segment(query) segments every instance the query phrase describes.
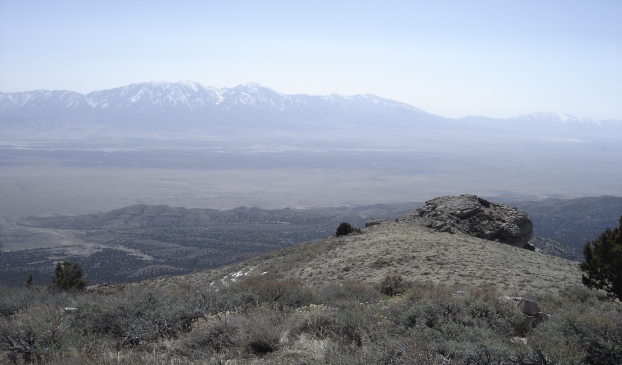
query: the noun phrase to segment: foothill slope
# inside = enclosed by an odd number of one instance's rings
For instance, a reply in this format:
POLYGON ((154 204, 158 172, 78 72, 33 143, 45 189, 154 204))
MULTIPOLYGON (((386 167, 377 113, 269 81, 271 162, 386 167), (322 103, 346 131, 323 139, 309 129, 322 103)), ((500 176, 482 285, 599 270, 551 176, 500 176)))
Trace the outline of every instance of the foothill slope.
POLYGON ((386 275, 397 274, 410 281, 427 281, 437 284, 452 286, 458 289, 491 284, 506 295, 514 295, 538 292, 556 293, 581 283, 581 274, 577 262, 571 261, 499 242, 475 237, 456 230, 441 232, 435 228, 409 219, 398 219, 394 221, 374 222, 359 232, 343 236, 326 238, 264 254, 256 258, 218 269, 181 276, 159 279, 149 282, 161 286, 186 284, 197 284, 212 285, 245 276, 264 275, 268 273, 286 277, 297 278, 309 284, 323 284, 328 282, 350 280, 368 282, 380 282, 386 275))

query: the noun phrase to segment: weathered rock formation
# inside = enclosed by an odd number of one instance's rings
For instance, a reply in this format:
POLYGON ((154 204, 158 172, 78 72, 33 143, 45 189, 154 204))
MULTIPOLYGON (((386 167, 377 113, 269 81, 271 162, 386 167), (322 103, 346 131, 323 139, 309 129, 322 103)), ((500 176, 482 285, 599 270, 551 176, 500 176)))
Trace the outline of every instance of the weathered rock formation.
POLYGON ((423 225, 441 232, 461 232, 476 237, 496 241, 518 247, 528 247, 528 242, 533 232, 533 224, 528 215, 524 212, 504 204, 493 203, 473 195, 440 197, 427 201, 424 206, 412 212, 400 219, 401 222, 410 222, 423 225))

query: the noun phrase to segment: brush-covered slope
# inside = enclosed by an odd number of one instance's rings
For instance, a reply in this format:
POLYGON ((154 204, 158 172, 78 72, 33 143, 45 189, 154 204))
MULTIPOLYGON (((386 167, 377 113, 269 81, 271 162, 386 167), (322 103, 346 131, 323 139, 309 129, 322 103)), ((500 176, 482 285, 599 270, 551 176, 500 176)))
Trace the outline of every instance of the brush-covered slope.
POLYGON ((387 221, 346 236, 333 237, 287 248, 236 264, 215 270, 175 277, 160 279, 150 282, 159 286, 180 285, 185 283, 210 285, 242 276, 260 275, 269 273, 301 279, 309 284, 320 284, 333 281, 350 280, 378 282, 388 274, 400 274, 405 280, 431 282, 465 288, 489 283, 494 285, 503 293, 507 295, 541 292, 557 292, 570 286, 582 283, 578 263, 500 243, 473 237, 462 233, 439 232, 431 228, 407 222, 387 221))
POLYGON ((271 210, 241 207, 229 210, 191 209, 161 205, 135 205, 103 213, 72 216, 27 217, 16 222, 0 217, 0 284, 21 286, 31 272, 39 282, 52 276, 56 260, 68 260, 82 265, 91 284, 140 281, 167 275, 178 275, 227 265, 296 244, 330 236, 339 222, 346 221, 359 226, 372 217, 397 218, 421 204, 418 203, 380 204, 370 206, 271 210))

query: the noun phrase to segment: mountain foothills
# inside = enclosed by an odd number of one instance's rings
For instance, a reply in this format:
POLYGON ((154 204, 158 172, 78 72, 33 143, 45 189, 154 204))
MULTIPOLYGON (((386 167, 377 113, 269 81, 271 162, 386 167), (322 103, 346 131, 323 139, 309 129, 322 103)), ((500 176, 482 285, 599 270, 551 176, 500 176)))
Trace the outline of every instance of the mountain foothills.
MULTIPOLYGON (((35 282, 45 284, 49 282, 55 262, 62 258, 77 262, 83 266, 91 284, 137 281, 163 276, 182 274, 221 267, 252 258, 265 253, 332 236, 340 222, 348 222, 357 227, 385 224, 387 220, 400 219, 397 228, 415 226, 426 228, 426 237, 438 240, 440 246, 447 239, 457 239, 452 233, 460 233, 521 247, 537 248, 536 257, 551 255, 577 261, 583 259, 580 250, 555 241, 555 237, 589 237, 582 244, 594 238, 607 227, 613 227, 622 209, 622 198, 610 197, 547 200, 517 204, 528 207, 529 216, 517 209, 469 195, 456 198, 440 197, 423 203, 383 204, 357 207, 268 210, 242 207, 230 210, 172 208, 168 206, 136 205, 99 214, 72 216, 27 217, 14 221, 6 219, 0 223, 2 235, 0 241, 1 278, 4 284, 22 286, 30 272, 34 275, 35 282), (558 211, 556 216, 537 214, 545 209, 558 211), (574 219, 592 224, 568 224, 574 219), (584 209, 599 204, 607 209, 584 209)), ((418 255, 415 261, 400 259, 404 266, 421 265, 418 255)), ((379 259, 375 266, 390 268, 389 259, 379 259)), ((431 273, 442 267, 432 267, 428 268, 431 273)))
POLYGON ((75 216, 28 217, 14 221, 7 219, 0 222, 0 262, 0 283, 22 285, 29 272, 33 274, 36 282, 43 284, 47 282, 55 261, 65 258, 83 265, 91 283, 137 281, 164 275, 181 274, 203 269, 218 267, 253 257, 266 252, 300 243, 330 236, 341 222, 348 221, 360 226, 373 217, 398 218, 421 203, 400 204, 334 208, 268 210, 242 207, 230 210, 172 208, 168 206, 136 205, 115 210, 106 213, 75 216))
POLYGON ((570 286, 580 284, 581 278, 578 263, 533 251, 524 247, 531 236, 533 226, 526 214, 506 205, 493 203, 473 195, 463 195, 455 197, 440 197, 426 202, 424 206, 395 220, 371 220, 362 231, 343 236, 335 236, 265 254, 253 259, 219 269, 183 276, 154 280, 157 285, 178 285, 185 281, 193 283, 233 280, 237 277, 263 275, 270 273, 281 276, 298 278, 309 283, 320 283, 344 280, 361 280, 367 282, 378 282, 387 275, 400 274, 406 281, 425 280, 438 284, 460 286, 492 284, 510 296, 521 291, 558 292, 570 286))
POLYGON ((548 238, 560 243, 564 246, 580 251, 585 243, 594 239, 606 228, 612 228, 617 226, 618 219, 622 214, 622 197, 606 196, 569 199, 545 199, 537 201, 525 201, 512 203, 518 208, 528 212, 531 218, 535 223, 534 233, 539 236, 548 238))

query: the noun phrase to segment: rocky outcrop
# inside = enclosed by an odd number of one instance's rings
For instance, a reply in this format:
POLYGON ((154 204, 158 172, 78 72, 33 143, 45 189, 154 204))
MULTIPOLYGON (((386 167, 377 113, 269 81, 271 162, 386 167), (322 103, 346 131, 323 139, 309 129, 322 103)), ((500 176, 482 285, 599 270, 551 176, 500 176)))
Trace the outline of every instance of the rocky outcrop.
POLYGON ((525 317, 523 324, 524 328, 532 327, 536 327, 540 322, 547 321, 551 318, 551 315, 544 313, 537 302, 532 300, 526 299, 522 297, 510 297, 506 296, 501 298, 504 302, 509 303, 513 305, 521 311, 525 317))
POLYGON ((522 248, 527 247, 533 232, 533 224, 528 215, 524 212, 504 204, 493 203, 474 195, 462 195, 457 197, 453 196, 439 197, 426 202, 424 206, 408 214, 399 221, 404 222, 410 222, 423 225, 441 232, 461 232, 476 237, 499 242, 522 248))

